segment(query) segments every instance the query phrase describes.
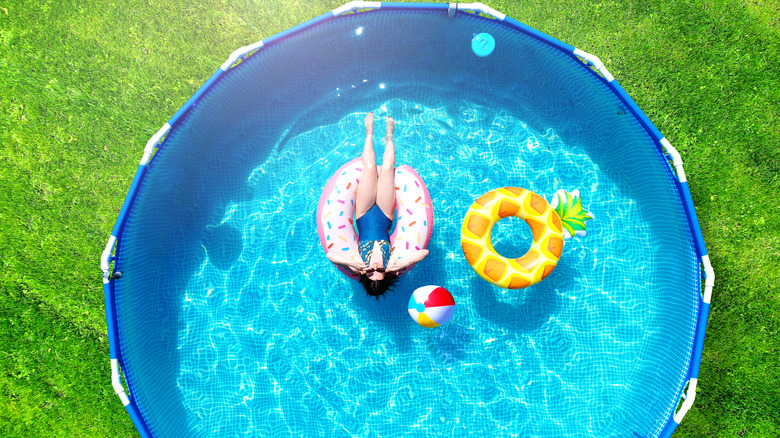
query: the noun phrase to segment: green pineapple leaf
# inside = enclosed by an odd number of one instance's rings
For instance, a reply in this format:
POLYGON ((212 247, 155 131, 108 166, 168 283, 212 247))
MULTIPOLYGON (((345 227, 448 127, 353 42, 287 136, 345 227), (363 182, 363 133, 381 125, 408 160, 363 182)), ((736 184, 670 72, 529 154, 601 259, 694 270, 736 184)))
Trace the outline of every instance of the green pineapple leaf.
POLYGON ((585 222, 594 218, 593 214, 584 209, 581 202, 581 198, 578 189, 570 193, 563 190, 558 190, 553 196, 551 204, 553 208, 559 216, 561 220, 564 233, 564 237, 568 239, 574 236, 586 236, 586 227, 585 222))

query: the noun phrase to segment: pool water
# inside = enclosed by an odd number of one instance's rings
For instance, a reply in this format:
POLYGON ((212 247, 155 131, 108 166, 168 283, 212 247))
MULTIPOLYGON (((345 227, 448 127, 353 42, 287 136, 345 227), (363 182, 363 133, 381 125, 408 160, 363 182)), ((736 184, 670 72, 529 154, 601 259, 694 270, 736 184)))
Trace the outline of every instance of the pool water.
MULTIPOLYGON (((379 73, 369 76, 375 65, 367 61, 365 70, 333 81, 307 77, 321 92, 308 109, 275 109, 257 106, 255 92, 240 75, 251 77, 249 67, 234 74, 247 99, 233 106, 221 105, 216 92, 202 104, 218 106, 206 115, 193 114, 156 156, 127 225, 116 263, 126 274, 118 284, 117 319, 126 332, 122 349, 145 351, 123 355, 131 392, 157 431, 166 436, 428 436, 612 437, 656 436, 676 406, 690 359, 696 317, 698 261, 667 163, 614 98, 591 99, 589 105, 567 104, 571 97, 551 101, 547 92, 519 93, 513 106, 500 91, 448 89, 403 86, 410 76, 379 73), (360 155, 364 141, 363 119, 369 110, 377 116, 375 144, 381 158, 385 116, 396 119, 397 164, 411 164, 426 182, 433 201, 435 224, 428 258, 402 279, 390 295, 376 301, 329 263, 317 239, 315 213, 324 184, 343 163, 360 155), (557 269, 540 284, 521 290, 503 290, 484 281, 468 266, 458 243, 465 210, 483 193, 502 186, 524 187, 549 200, 556 189, 580 190, 584 207, 594 214, 586 236, 567 240, 557 269), (405 310, 412 290, 430 284, 447 287, 457 302, 454 318, 441 328, 418 327, 405 310), (542 109, 556 104, 566 108, 546 114, 542 109), (208 130, 225 125, 221 137, 208 130), (294 113, 290 123, 277 122, 294 113)), ((530 245, 530 232, 521 220, 504 219, 493 230, 497 251, 519 257, 530 245)), ((476 18, 462 21, 449 35, 489 30, 498 40, 494 61, 511 71, 512 62, 499 57, 508 32, 476 18)), ((364 37, 380 26, 399 27, 370 15, 358 22, 328 24, 319 39, 365 26, 364 37)), ((533 90, 560 89, 569 80, 545 77, 533 90)), ((383 38, 376 37, 364 54, 380 52, 383 38)), ((413 25, 418 16, 402 16, 405 28, 413 25)), ((583 93, 576 86, 558 93, 583 93)))
MULTIPOLYGON (((634 374, 652 371, 643 351, 665 321, 655 297, 638 291, 657 289, 653 267, 660 256, 653 244, 652 230, 637 202, 621 193, 577 144, 565 145, 552 129, 538 133, 509 114, 461 101, 458 114, 395 99, 373 109, 379 118, 377 133, 390 107, 397 121, 397 162, 412 164, 429 184, 437 221, 430 248, 432 255, 401 282, 393 296, 377 301, 366 296, 359 285, 330 266, 316 238, 315 212, 322 186, 339 166, 362 152, 364 113, 351 114, 338 121, 291 137, 245 178, 251 199, 227 205, 221 218, 206 227, 220 239, 208 239, 200 268, 189 278, 182 298, 178 349, 198 353, 182 356, 178 384, 185 404, 202 431, 290 430, 293 435, 324 436, 340 430, 355 435, 393 435, 401 427, 416 427, 430 436, 524 430, 528 435, 561 436, 609 422, 609 412, 631 422, 635 417, 614 407, 614 401, 631 397, 634 374), (595 216, 587 236, 567 241, 560 265, 541 285, 525 290, 501 290, 481 280, 467 264, 458 244, 464 212, 486 190, 504 186, 522 186, 549 198, 558 189, 580 189, 586 206, 595 216), (420 328, 409 318, 405 307, 413 288, 433 283, 451 290, 459 306, 452 322, 436 331, 420 328), (575 410, 580 421, 567 420, 575 410)), ((513 252, 511 229, 497 230, 499 250, 513 252)))

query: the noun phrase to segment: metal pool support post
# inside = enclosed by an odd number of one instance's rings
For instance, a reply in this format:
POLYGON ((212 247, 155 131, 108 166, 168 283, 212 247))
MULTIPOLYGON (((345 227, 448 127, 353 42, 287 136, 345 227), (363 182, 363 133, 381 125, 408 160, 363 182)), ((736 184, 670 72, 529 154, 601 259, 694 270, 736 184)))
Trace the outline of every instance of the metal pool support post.
POLYGON ((659 436, 669 437, 692 406, 694 401, 712 292, 715 276, 708 255, 679 153, 651 122, 610 73, 598 57, 564 43, 480 3, 420 3, 354 1, 270 37, 234 51, 220 67, 146 144, 142 158, 101 258, 112 380, 112 385, 142 438, 154 436, 134 401, 132 391, 126 391, 122 381, 122 358, 117 335, 117 320, 114 305, 115 281, 121 281, 113 271, 112 264, 121 245, 119 239, 149 164, 157 150, 164 145, 166 136, 215 84, 222 80, 227 72, 264 47, 297 33, 344 14, 360 13, 367 10, 446 11, 449 17, 466 14, 497 21, 553 47, 588 65, 592 74, 607 85, 615 95, 637 119, 656 144, 659 152, 669 163, 671 172, 675 175, 678 192, 682 201, 693 237, 704 280, 703 292, 699 298, 699 310, 692 355, 687 374, 687 387, 680 395, 681 401, 677 410, 662 427, 659 436))

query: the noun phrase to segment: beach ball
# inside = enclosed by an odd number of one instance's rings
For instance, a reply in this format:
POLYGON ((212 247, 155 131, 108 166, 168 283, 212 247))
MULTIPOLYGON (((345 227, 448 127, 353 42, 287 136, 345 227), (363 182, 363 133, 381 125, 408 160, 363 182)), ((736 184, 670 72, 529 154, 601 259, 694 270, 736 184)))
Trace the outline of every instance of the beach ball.
POLYGON ((442 287, 433 285, 417 288, 411 295, 408 306, 408 311, 411 317, 421 326, 431 328, 442 325, 449 321, 453 316, 455 305, 454 299, 448 290, 442 287))

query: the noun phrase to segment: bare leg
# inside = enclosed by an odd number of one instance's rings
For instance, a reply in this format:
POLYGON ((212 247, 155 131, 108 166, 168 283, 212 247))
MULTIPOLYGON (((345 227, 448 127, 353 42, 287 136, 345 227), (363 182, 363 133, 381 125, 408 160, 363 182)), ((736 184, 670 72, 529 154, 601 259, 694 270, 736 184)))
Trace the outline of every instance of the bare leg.
POLYGON ((356 203, 355 209, 356 213, 356 219, 360 218, 371 209, 376 202, 377 192, 377 180, 376 159, 373 144, 373 129, 374 117, 373 113, 369 112, 365 119, 366 138, 361 158, 363 168, 357 190, 356 203))
POLYGON ((383 162, 379 172, 378 184, 376 198, 376 203, 389 219, 394 219, 395 202, 395 150, 393 136, 395 122, 391 117, 387 117, 386 145, 383 157, 383 162))

